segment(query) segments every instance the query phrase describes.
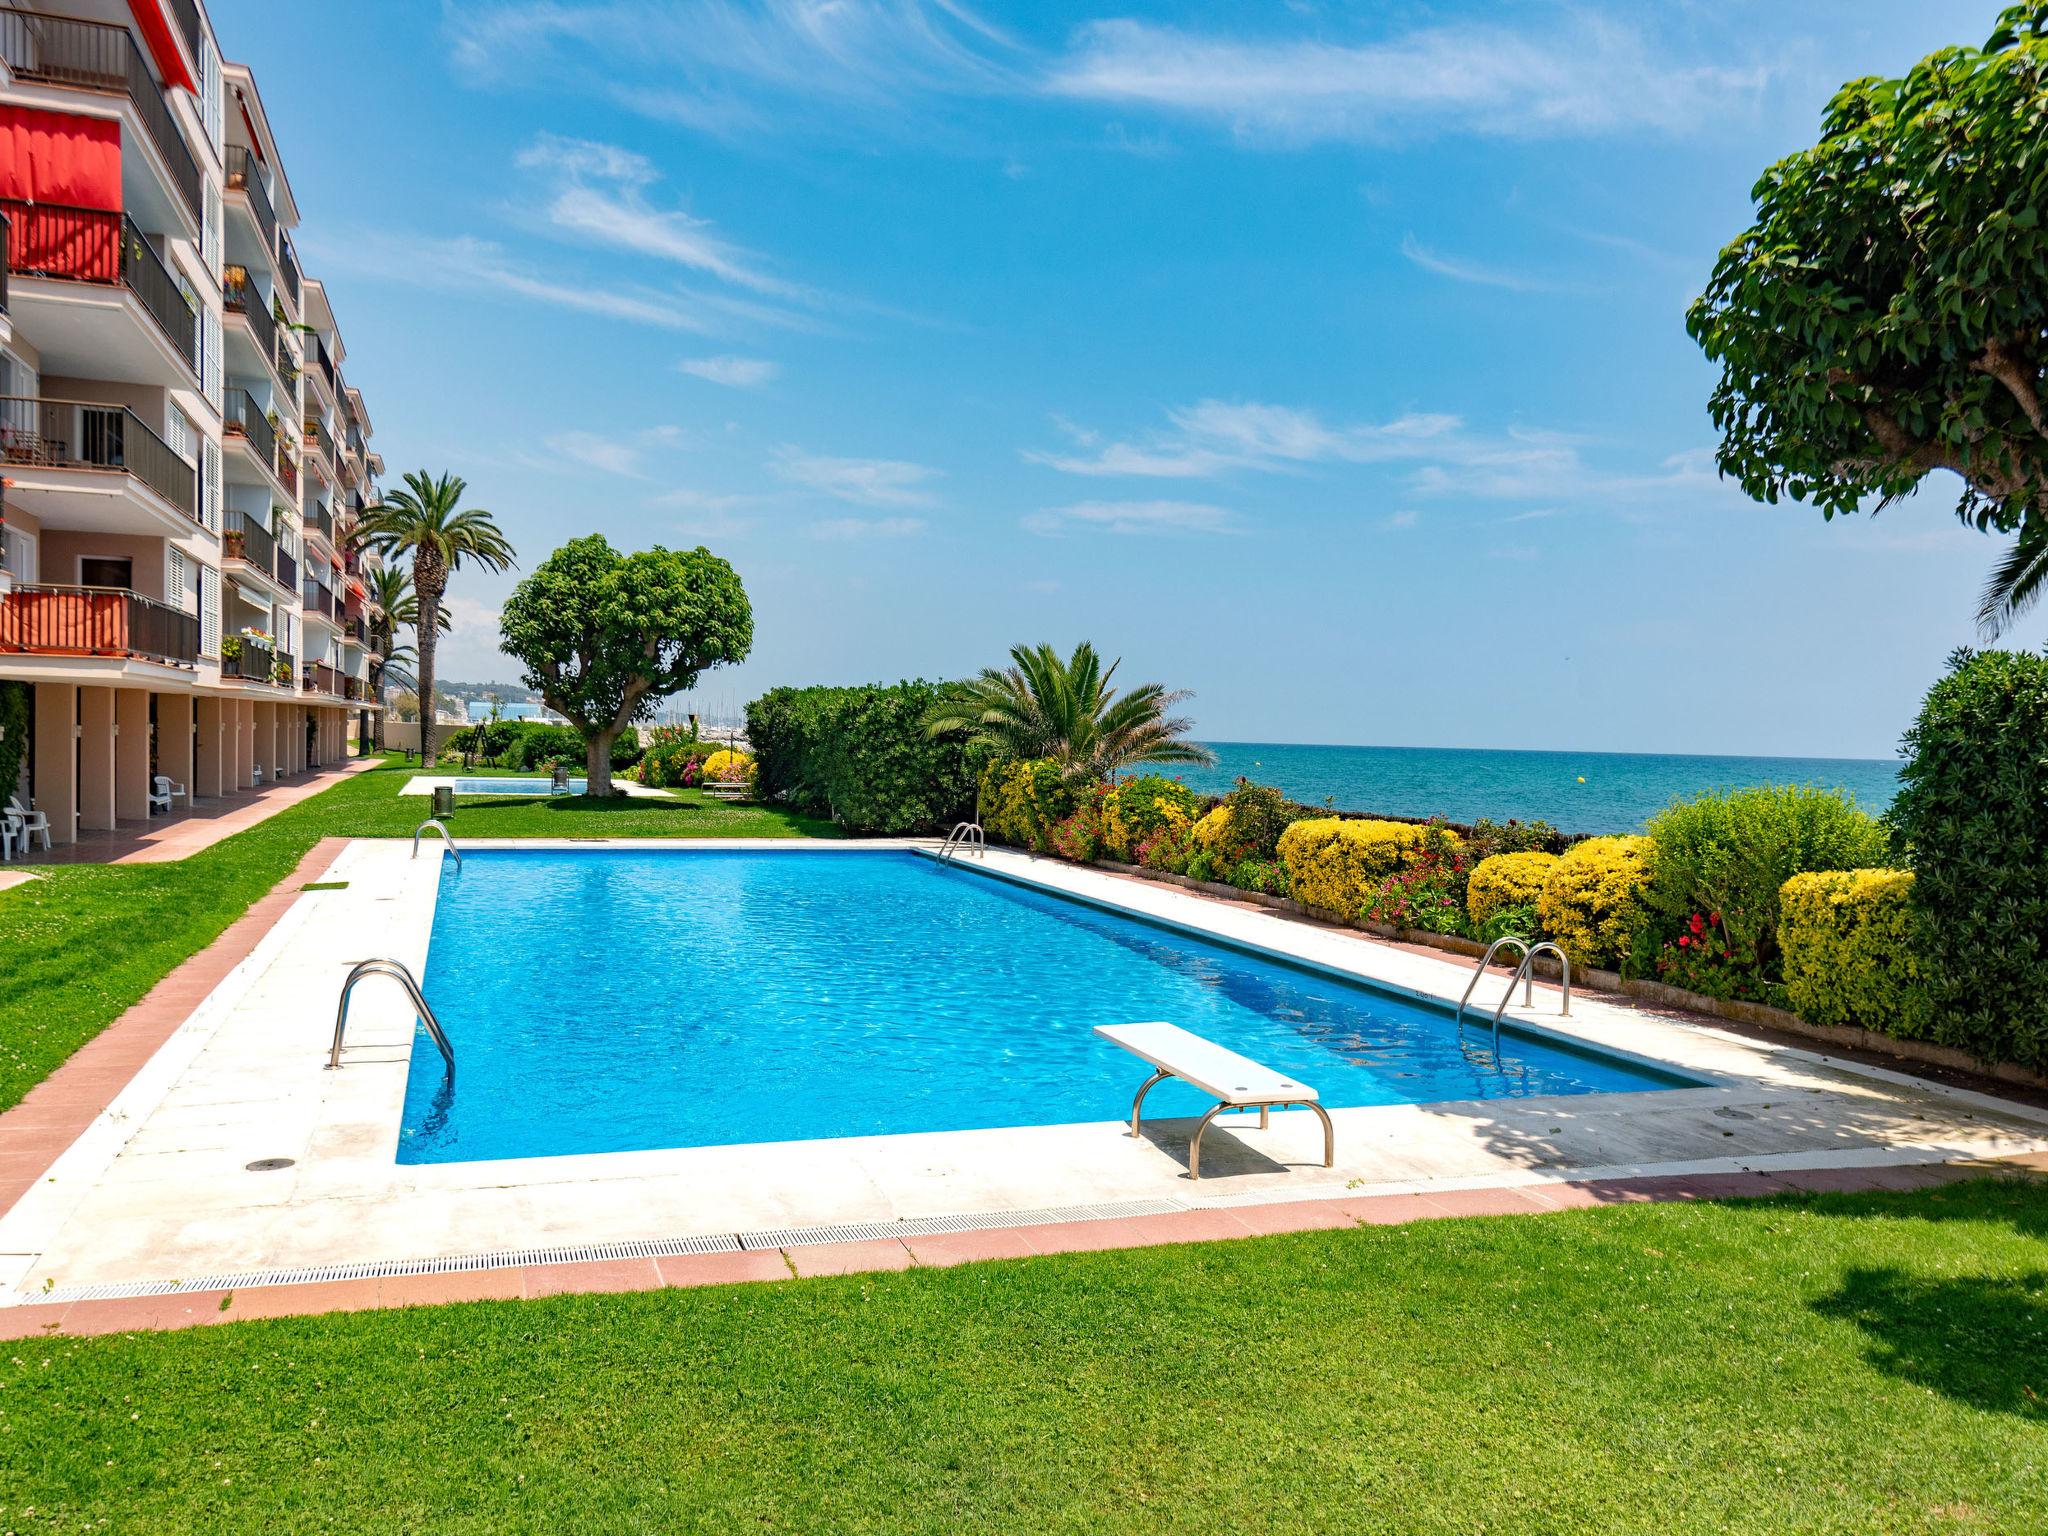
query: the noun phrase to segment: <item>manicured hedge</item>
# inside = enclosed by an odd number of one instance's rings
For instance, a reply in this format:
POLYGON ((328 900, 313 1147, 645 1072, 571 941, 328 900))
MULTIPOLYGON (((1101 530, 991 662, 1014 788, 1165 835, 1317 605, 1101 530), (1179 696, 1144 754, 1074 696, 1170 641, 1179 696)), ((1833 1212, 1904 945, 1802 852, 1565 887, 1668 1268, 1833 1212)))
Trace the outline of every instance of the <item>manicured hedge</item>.
POLYGON ((1082 796, 1066 779, 1059 765, 1049 760, 1006 760, 990 763, 979 776, 975 815, 987 836, 997 842, 1051 853, 1055 831, 1082 807, 1082 796))
POLYGON ((1550 872, 1537 907, 1543 928, 1577 965, 1615 966, 1626 957, 1644 918, 1643 892, 1648 880, 1649 839, 1638 836, 1592 837, 1569 848, 1550 872))
POLYGON ((1200 812, 1199 798, 1180 781, 1162 775, 1150 774, 1123 780, 1103 799, 1102 842, 1105 849, 1116 860, 1129 862, 1156 836, 1188 833, 1200 812))
MULTIPOLYGON (((1291 873, 1293 898, 1312 909, 1343 921, 1355 920, 1367 899, 1378 891, 1382 881, 1423 845, 1428 828, 1411 823, 1319 817, 1293 821, 1278 837, 1277 852, 1291 873)), ((1456 835, 1446 833, 1456 846, 1456 835)))
POLYGON ((1906 870, 1871 868, 1796 874, 1782 885, 1777 939, 1783 956, 1785 988, 1791 1007, 1810 1022, 1857 1026, 1900 1037, 1926 1036, 1934 1018, 1928 971, 1917 946, 1912 901, 1915 876, 1906 870))
POLYGON ((1908 757, 1888 820, 1917 876, 1912 897, 1923 952, 1931 957, 1935 1039, 1989 1059, 2048 1069, 2048 655, 1964 650, 1951 657, 1951 671, 1932 688, 1905 740, 1908 757))
POLYGON ((903 835, 941 831, 973 815, 981 751, 957 739, 932 739, 923 728, 924 715, 940 699, 942 685, 917 679, 886 686, 778 688, 747 705, 748 736, 757 764, 757 795, 806 814, 826 817, 845 830, 856 834, 903 835))
POLYGON ((1480 932, 1495 915, 1510 908, 1537 907, 1545 886, 1560 857, 1546 852, 1528 851, 1493 855, 1480 861, 1471 872, 1467 887, 1467 916, 1470 929, 1480 932))

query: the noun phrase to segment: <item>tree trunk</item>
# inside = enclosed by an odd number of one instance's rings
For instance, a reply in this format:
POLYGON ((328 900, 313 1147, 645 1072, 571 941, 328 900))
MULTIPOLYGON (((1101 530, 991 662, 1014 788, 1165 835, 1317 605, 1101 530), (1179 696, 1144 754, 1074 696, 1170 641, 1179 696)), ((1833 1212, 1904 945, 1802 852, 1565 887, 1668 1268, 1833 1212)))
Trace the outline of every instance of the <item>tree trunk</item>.
POLYGON ((370 685, 371 702, 373 706, 370 723, 371 751, 381 753, 385 747, 385 719, 387 703, 383 681, 385 661, 381 655, 373 655, 370 685))
POLYGON ((586 795, 603 797, 614 794, 610 762, 612 746, 620 731, 614 726, 586 738, 586 795))
POLYGON ((417 690, 420 706, 420 740, 423 767, 431 768, 435 763, 435 669, 438 634, 439 608, 445 572, 438 561, 430 561, 424 553, 415 558, 414 584, 417 601, 416 644, 418 665, 417 690))

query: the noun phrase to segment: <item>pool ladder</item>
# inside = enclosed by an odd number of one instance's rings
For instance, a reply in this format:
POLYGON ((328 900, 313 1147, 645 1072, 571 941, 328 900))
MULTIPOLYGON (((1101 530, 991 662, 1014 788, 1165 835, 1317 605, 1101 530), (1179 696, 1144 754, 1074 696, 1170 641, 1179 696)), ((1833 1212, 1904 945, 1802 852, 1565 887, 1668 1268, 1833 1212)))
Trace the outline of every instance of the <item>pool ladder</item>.
POLYGON ((448 1037, 425 999, 416 979, 408 968, 398 961, 387 958, 372 958, 360 962, 353 967, 344 982, 340 994, 328 1069, 339 1069, 345 1028, 352 992, 357 982, 372 976, 387 976, 399 982, 408 992, 422 1023, 442 1055, 451 1079, 455 1069, 455 1059, 448 1037))
POLYGON ((447 850, 454 856, 458 869, 462 862, 462 856, 447 826, 439 819, 430 819, 419 824, 413 833, 412 857, 416 859, 420 846, 422 834, 431 829, 439 833, 446 843, 447 850))
POLYGON ((937 854, 938 859, 946 859, 970 850, 978 857, 985 857, 986 849, 985 831, 979 823, 964 821, 956 824, 945 840, 937 854))
POLYGON ((1562 1016, 1569 1016, 1571 996, 1571 971, 1569 958, 1556 944, 1546 941, 1531 946, 1528 941, 1510 934, 1494 940, 1478 963, 1458 1006, 1456 1021, 1461 1032, 1465 1014, 1473 993, 1498 951, 1505 947, 1514 947, 1522 952, 1521 960, 1492 1017, 1493 1046, 1497 1054, 1504 1011, 1511 1000, 1517 983, 1524 987, 1524 1008, 1533 1005, 1533 984, 1532 965, 1536 958, 1546 952, 1556 956, 1562 969, 1562 1016))

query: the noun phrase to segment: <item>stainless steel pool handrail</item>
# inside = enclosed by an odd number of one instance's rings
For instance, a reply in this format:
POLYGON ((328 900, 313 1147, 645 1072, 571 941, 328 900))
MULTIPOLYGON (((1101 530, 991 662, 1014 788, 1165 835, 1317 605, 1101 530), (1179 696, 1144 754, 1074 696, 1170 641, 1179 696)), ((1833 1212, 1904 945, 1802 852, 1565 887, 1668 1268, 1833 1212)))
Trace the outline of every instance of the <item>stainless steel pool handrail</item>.
MULTIPOLYGON (((1505 935, 1491 942, 1478 964, 1461 998, 1455 1021, 1462 1028, 1464 1014, 1474 991, 1499 950, 1505 946, 1514 946, 1520 949, 1525 959, 1529 951, 1529 941, 1515 935, 1505 935)), ((1525 1007, 1533 1003, 1533 981, 1525 983, 1525 1007)), ((1512 979, 1506 995, 1511 998, 1514 984, 1512 979)))
POLYGON ((1495 1010, 1492 1022, 1494 1047, 1497 1054, 1504 1010, 1511 1000, 1516 981, 1525 983, 1525 1007, 1530 1006, 1533 988, 1531 968, 1535 959, 1546 952, 1556 956, 1562 968, 1562 1016, 1569 1016, 1571 995, 1571 972, 1569 958, 1557 944, 1544 941, 1527 950, 1500 1004, 1495 1010))
POLYGON ((358 981, 370 976, 387 976, 400 982, 409 994, 419 1018, 443 1056, 450 1078, 455 1071, 455 1059, 448 1037, 425 999, 417 981, 408 968, 393 958, 372 958, 357 963, 344 981, 339 999, 328 1069, 339 1069, 345 1028, 352 991, 358 981))
POLYGON ((415 830, 413 836, 412 857, 417 858, 422 834, 430 828, 438 831, 445 841, 448 852, 454 855, 458 868, 461 864, 462 856, 447 826, 438 819, 430 819, 421 823, 415 830))
POLYGON ((979 857, 986 857, 986 839, 984 830, 978 822, 963 821, 955 825, 942 844, 937 856, 942 859, 954 856, 964 850, 971 850, 979 857))

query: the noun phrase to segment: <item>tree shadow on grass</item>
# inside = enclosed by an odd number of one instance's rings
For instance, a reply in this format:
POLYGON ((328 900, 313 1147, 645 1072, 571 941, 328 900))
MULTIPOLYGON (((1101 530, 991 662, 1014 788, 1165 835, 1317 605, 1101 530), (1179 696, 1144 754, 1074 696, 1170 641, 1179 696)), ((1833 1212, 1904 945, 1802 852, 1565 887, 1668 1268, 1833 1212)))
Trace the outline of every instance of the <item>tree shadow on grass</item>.
POLYGON ((1855 1324, 1867 1337, 1866 1358, 1877 1369, 1975 1408, 2011 1414, 2035 1423, 2048 1424, 2048 1270, 2013 1276, 1928 1277, 1892 1268, 1850 1269, 1838 1290, 1812 1304, 1821 1316, 1855 1324))

